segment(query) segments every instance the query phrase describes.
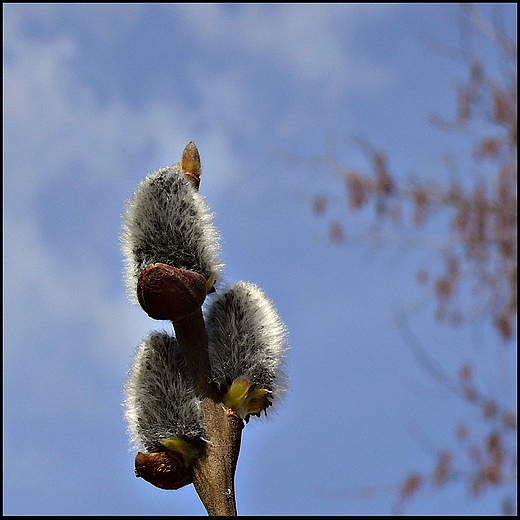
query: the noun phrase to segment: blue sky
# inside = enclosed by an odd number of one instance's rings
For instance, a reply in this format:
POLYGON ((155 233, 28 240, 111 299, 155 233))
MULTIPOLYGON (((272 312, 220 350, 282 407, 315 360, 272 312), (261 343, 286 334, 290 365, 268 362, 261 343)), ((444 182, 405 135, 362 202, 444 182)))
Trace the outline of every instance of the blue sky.
MULTIPOLYGON (((439 391, 420 368, 394 325, 395 311, 425 301, 413 275, 422 262, 435 262, 436 254, 335 246, 327 241, 327 222, 339 216, 355 231, 370 222, 366 215, 351 215, 343 202, 343 185, 324 163, 310 161, 336 144, 338 160, 347 166, 367 169, 367 162, 348 136, 359 135, 389 153, 391 169, 405 176, 444 176, 443 157, 459 143, 426 123, 432 112, 449 117, 455 112, 453 86, 465 77, 465 67, 440 53, 440 46, 458 48, 456 5, 418 4, 195 4, 52 4, 6 4, 4 16, 4 514, 196 515, 205 512, 192 486, 173 492, 162 491, 135 477, 121 407, 122 389, 136 346, 149 331, 168 328, 128 302, 122 278, 123 265, 118 240, 124 203, 146 172, 177 162, 186 143, 195 140, 203 162, 201 190, 212 210, 221 236, 226 282, 245 280, 258 284, 274 302, 289 332, 288 376, 290 392, 269 420, 251 421, 244 431, 236 478, 238 514, 390 514, 396 495, 381 492, 370 498, 352 497, 346 490, 399 484, 411 470, 427 471, 434 466, 435 452, 424 439, 425 433, 436 447, 457 448, 452 432, 460 419, 478 424, 478 412, 439 391), (332 195, 338 202, 322 220, 312 215, 311 200, 317 194, 332 195)), ((487 324, 456 329, 437 325, 431 317, 433 305, 426 300, 421 312, 412 312, 411 325, 447 372, 454 374, 461 363, 472 358, 483 368, 482 382, 514 408, 516 372, 506 382, 497 377, 487 349, 475 347, 475 337, 488 337, 487 324)), ((501 494, 489 493, 477 501, 469 499, 462 483, 439 490, 425 490, 405 510, 411 514, 495 514, 501 494)), ((506 6, 507 23, 516 29, 516 6, 506 6)))

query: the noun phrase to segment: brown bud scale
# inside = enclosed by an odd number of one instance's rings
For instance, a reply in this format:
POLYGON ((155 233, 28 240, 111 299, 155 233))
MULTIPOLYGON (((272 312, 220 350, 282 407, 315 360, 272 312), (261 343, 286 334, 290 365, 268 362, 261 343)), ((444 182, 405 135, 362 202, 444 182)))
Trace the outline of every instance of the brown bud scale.
POLYGON ((150 453, 144 453, 138 452, 135 459, 135 476, 142 478, 153 485, 161 489, 170 490, 178 489, 193 482, 193 468, 185 466, 182 455, 176 452, 168 450, 162 452, 150 453))
POLYGON ((148 266, 141 272, 137 287, 138 300, 143 309, 152 319, 177 321, 199 310, 206 297, 206 281, 203 276, 195 272, 176 268, 162 263, 157 263, 148 266))

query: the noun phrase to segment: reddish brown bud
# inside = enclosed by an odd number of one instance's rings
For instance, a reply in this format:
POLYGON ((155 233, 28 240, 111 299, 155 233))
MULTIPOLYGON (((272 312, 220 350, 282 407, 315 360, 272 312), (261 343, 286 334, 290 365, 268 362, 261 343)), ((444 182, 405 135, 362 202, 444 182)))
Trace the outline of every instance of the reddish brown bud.
POLYGON ((471 381, 473 373, 473 369, 472 369, 471 365, 467 364, 462 364, 459 368, 458 377, 461 382, 467 382, 471 381))
POLYGON ((327 204, 327 200, 325 197, 321 196, 316 196, 318 197, 315 197, 312 203, 313 212, 318 215, 325 213, 327 204))
POLYGON ((452 459, 452 455, 449 451, 441 450, 438 456, 437 464, 434 471, 433 476, 433 480, 436 485, 440 485, 444 484, 448 480, 451 467, 452 459))
POLYGON ((167 449, 166 451, 153 453, 144 453, 138 452, 135 459, 135 476, 142 478, 153 485, 161 489, 172 490, 178 489, 193 482, 193 471, 192 467, 186 467, 181 454, 167 449))
POLYGON ((400 492, 401 499, 406 499, 416 493, 421 486, 424 480, 422 476, 416 473, 410 473, 406 479, 400 487, 400 492))
POLYGON ((456 430, 455 434, 457 439, 462 442, 467 440, 469 437, 469 431, 466 425, 460 424, 456 429, 456 430))
POLYGON ((329 236, 331 241, 334 242, 342 242, 345 238, 343 228, 340 222, 339 221, 335 221, 330 225, 329 232, 329 236))
POLYGON ((137 294, 140 305, 151 318, 159 320, 170 320, 174 322, 194 313, 201 307, 206 295, 206 281, 203 276, 196 272, 180 269, 161 263, 156 263, 146 267, 141 273, 137 285, 137 294))

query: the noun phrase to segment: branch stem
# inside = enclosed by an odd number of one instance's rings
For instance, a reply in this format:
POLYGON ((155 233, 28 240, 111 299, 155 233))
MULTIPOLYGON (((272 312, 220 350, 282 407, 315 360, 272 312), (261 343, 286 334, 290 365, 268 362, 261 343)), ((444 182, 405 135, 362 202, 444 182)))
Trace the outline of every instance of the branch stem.
POLYGON ((208 351, 208 339, 201 307, 197 311, 179 320, 172 322, 176 337, 181 351, 185 359, 194 381, 196 392, 200 398, 210 397, 217 401, 220 397, 219 392, 211 381, 211 374, 208 351))
POLYGON ((193 484, 209 516, 237 516, 234 483, 234 477, 240 449, 241 435, 244 424, 241 418, 222 404, 222 395, 211 379, 208 349, 208 337, 201 308, 199 310, 173 323, 177 341, 182 352, 194 381, 196 391, 201 401, 201 408, 206 428, 206 447, 204 455, 195 462, 193 484))

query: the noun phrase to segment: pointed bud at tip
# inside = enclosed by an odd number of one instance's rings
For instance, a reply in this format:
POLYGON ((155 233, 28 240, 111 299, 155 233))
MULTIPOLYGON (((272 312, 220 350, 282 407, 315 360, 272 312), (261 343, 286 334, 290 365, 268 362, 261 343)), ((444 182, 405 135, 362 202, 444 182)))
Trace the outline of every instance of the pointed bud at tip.
POLYGON ((201 170, 201 162, 198 150, 194 142, 190 141, 183 151, 181 159, 180 166, 189 180, 190 180, 196 189, 199 189, 201 170))

